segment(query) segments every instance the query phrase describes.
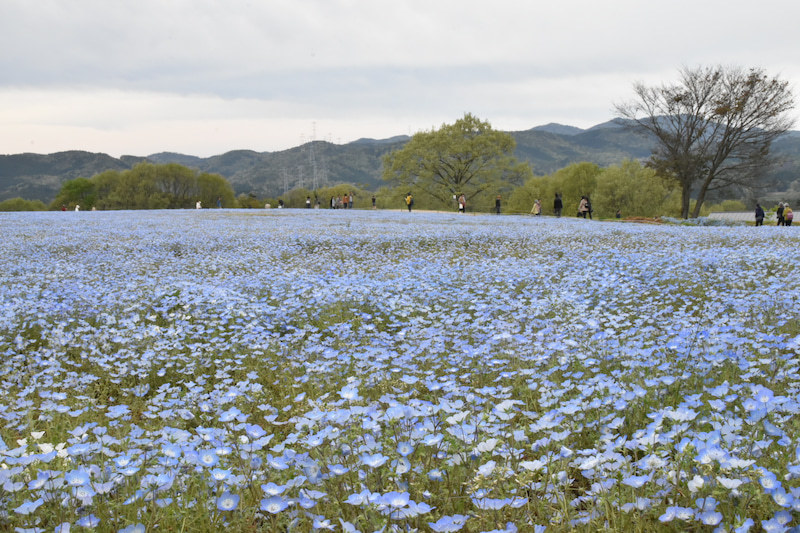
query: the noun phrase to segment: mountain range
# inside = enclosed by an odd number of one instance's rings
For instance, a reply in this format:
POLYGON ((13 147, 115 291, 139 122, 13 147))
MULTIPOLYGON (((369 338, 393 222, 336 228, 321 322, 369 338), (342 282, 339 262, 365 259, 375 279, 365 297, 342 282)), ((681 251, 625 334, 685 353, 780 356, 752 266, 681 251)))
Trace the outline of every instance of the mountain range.
MULTIPOLYGON (((0 155, 0 201, 16 197, 50 203, 65 181, 79 177, 89 177, 107 170, 126 170, 143 161, 160 164, 173 163, 224 176, 231 184, 237 194, 253 194, 259 197, 275 197, 297 186, 310 188, 349 183, 373 190, 385 184, 381 178, 382 156, 403 146, 409 140, 407 135, 380 140, 363 138, 346 144, 338 144, 317 140, 287 150, 272 152, 237 150, 206 158, 183 154, 163 152, 144 156, 123 156, 117 159, 106 154, 81 151, 68 151, 44 155, 31 153, 0 155)), ((536 175, 548 174, 574 163, 588 161, 603 167, 619 163, 626 159, 645 159, 650 155, 653 144, 652 139, 636 133, 613 120, 587 129, 552 123, 523 131, 509 132, 517 142, 515 155, 520 160, 529 161, 536 175)), ((775 142, 772 151, 786 161, 771 174, 776 192, 800 188, 800 131, 792 131, 775 142)))

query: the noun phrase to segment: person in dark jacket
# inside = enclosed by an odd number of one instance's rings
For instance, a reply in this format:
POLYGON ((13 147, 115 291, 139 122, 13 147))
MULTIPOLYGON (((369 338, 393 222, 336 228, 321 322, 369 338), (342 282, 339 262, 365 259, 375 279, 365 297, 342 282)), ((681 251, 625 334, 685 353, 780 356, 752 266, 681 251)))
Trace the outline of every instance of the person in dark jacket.
POLYGON ((777 222, 777 226, 783 226, 784 224, 784 204, 781 202, 779 202, 778 207, 776 212, 777 222))
POLYGON ((762 207, 757 202, 755 210, 755 214, 756 226, 762 226, 765 215, 765 213, 762 207))
POLYGON ((556 217, 560 217, 563 208, 563 204, 562 200, 561 195, 560 193, 556 193, 553 206, 554 206, 554 214, 556 217))

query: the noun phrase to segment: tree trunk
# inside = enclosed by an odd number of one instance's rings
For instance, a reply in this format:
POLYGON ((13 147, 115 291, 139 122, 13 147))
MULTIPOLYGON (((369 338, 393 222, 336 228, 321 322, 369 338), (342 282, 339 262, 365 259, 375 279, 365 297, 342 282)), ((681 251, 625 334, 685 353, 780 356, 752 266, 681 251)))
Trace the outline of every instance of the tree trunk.
POLYGON ((692 218, 697 218, 699 215, 702 204, 703 204, 706 191, 706 187, 702 187, 699 192, 697 200, 694 208, 692 211, 692 218))
POLYGON ((681 203, 681 216, 683 219, 687 219, 689 214, 690 204, 691 189, 691 185, 687 183, 683 183, 681 187, 682 192, 681 203))

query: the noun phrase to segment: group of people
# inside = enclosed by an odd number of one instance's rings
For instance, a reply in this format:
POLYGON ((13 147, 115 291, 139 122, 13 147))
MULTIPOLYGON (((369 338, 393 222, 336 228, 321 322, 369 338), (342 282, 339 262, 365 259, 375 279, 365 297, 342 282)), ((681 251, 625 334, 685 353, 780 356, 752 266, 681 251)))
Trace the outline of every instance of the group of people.
POLYGON ((332 209, 342 209, 353 208, 354 195, 351 193, 341 196, 331 197, 330 201, 330 205, 332 209))
MULTIPOLYGON (((578 207, 577 216, 585 219, 587 218, 592 219, 593 208, 590 200, 588 196, 582 195, 578 207)), ((563 201, 561 193, 556 193, 553 203, 553 214, 557 217, 561 217, 563 209, 563 201)), ((542 213, 542 205, 540 199, 536 199, 530 213, 536 216, 540 216, 542 213)))
MULTIPOLYGON (((788 203, 779 202, 776 212, 777 224, 779 226, 791 226, 793 219, 793 212, 788 203)), ((758 204, 756 204, 756 226, 763 225, 764 213, 763 208, 758 204), (760 221, 759 218, 759 213, 760 215, 760 221)))

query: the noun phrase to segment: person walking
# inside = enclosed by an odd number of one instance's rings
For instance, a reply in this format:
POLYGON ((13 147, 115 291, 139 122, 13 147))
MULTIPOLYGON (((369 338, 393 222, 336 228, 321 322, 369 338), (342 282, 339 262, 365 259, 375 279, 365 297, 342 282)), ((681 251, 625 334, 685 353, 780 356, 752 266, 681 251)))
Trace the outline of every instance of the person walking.
POLYGON ((496 214, 500 214, 501 212, 501 195, 497 195, 495 202, 495 206, 496 214))
POLYGON ((411 213, 414 202, 414 200, 412 195, 409 191, 405 198, 405 200, 407 207, 409 213, 410 211, 411 213))
POLYGON ((540 216, 541 214, 541 203, 539 199, 536 199, 532 208, 531 213, 535 216, 540 216))
POLYGON ((560 217, 562 212, 563 206, 563 202, 560 193, 556 193, 555 196, 553 207, 554 207, 554 214, 556 217, 560 217))
POLYGON ((793 213, 792 209, 787 205, 789 204, 785 204, 784 207, 784 226, 790 226, 792 225, 793 217, 793 213))
POLYGON ((586 219, 586 216, 589 210, 588 207, 588 199, 586 196, 582 196, 578 207, 578 211, 577 216, 586 219))
POLYGON ((765 213, 762 207, 759 203, 756 203, 755 212, 755 221, 756 221, 755 225, 758 226, 762 226, 765 215, 765 213))
POLYGON ((466 200, 464 195, 463 192, 460 196, 459 194, 458 203, 458 212, 461 213, 465 213, 466 207, 466 200))
POLYGON ((776 209, 777 226, 783 226, 784 224, 784 206, 783 202, 779 202, 777 210, 776 209))

